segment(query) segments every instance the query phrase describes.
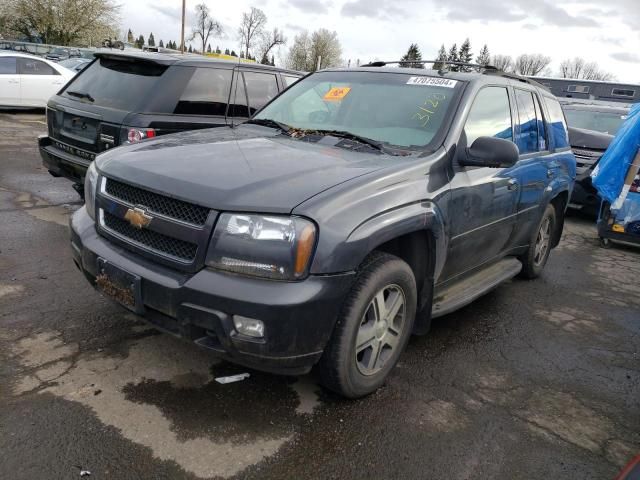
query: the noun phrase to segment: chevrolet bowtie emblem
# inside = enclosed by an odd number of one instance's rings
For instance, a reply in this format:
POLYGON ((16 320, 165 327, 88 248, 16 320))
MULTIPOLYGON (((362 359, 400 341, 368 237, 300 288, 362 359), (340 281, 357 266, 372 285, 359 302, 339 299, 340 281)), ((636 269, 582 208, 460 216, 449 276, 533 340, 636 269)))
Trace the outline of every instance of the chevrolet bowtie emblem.
POLYGON ((136 207, 134 208, 129 208, 126 213, 124 218, 135 228, 140 229, 147 227, 151 222, 154 217, 149 216, 143 208, 136 207))

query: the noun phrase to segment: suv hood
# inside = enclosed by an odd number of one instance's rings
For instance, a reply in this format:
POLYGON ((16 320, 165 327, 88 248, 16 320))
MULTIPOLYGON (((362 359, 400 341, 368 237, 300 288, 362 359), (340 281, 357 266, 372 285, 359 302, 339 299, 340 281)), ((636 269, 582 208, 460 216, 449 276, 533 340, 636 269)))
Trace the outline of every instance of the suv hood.
POLYGON ((571 127, 568 128, 570 145, 575 148, 585 148, 591 150, 606 150, 615 136, 595 131, 571 127))
POLYGON ((97 156, 96 166, 103 175, 150 190, 218 210, 288 213, 305 200, 334 186, 401 161, 399 158, 377 153, 354 152, 334 146, 342 140, 332 137, 325 137, 318 143, 309 143, 282 135, 275 129, 252 125, 243 125, 232 129, 227 127, 179 133, 115 149, 97 156))

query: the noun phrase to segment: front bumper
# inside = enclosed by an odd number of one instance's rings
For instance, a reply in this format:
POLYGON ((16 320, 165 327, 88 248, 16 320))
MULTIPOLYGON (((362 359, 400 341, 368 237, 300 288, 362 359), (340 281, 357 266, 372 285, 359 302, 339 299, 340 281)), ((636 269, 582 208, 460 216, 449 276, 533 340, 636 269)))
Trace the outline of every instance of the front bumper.
POLYGON ((583 210, 596 211, 600 208, 601 200, 596 189, 591 183, 590 170, 587 174, 577 178, 573 190, 570 201, 570 206, 577 207, 583 210))
POLYGON ((331 334, 342 303, 354 280, 354 273, 322 276, 312 276, 301 282, 280 282, 257 279, 222 273, 205 268, 194 274, 187 274, 157 264, 117 246, 96 233, 94 222, 83 207, 71 217, 71 244, 74 260, 91 284, 95 286, 99 258, 141 278, 141 317, 160 329, 212 350, 229 361, 260 370, 283 374, 300 374, 308 372, 319 359, 331 334), (239 334, 233 324, 233 314, 261 320, 265 323, 265 338, 256 339, 239 334))
POLYGON ((87 170, 92 160, 88 159, 84 159, 53 146, 51 138, 46 135, 42 135, 38 137, 39 150, 44 167, 54 176, 67 178, 73 182, 82 184, 87 170))

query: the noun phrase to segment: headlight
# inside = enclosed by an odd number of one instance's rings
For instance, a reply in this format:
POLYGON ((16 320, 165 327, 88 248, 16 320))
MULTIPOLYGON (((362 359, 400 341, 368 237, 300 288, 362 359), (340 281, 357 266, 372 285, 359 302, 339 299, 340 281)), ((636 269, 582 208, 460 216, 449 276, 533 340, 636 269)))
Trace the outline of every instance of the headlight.
POLYGON ((84 188, 85 204, 87 212, 91 218, 95 220, 95 205, 96 189, 98 178, 98 174, 97 170, 95 166, 95 160, 90 165, 86 173, 85 178, 84 188))
POLYGON ((216 226, 207 257, 207 265, 217 269, 243 274, 281 280, 299 280, 307 275, 316 240, 316 228, 312 222, 299 217, 254 215, 250 214, 231 214, 225 213, 220 216, 216 226))

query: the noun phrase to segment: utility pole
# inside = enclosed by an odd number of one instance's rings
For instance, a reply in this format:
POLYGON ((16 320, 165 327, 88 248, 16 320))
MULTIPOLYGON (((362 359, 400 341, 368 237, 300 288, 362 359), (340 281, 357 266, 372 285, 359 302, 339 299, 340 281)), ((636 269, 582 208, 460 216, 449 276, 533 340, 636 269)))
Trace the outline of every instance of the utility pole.
POLYGON ((184 54, 185 50, 185 6, 186 0, 182 0, 182 16, 181 37, 181 53, 184 54))

